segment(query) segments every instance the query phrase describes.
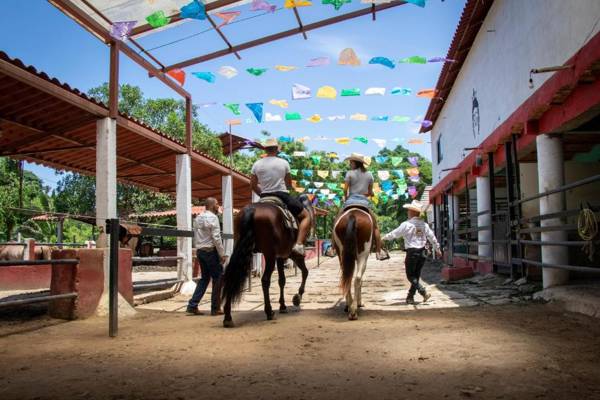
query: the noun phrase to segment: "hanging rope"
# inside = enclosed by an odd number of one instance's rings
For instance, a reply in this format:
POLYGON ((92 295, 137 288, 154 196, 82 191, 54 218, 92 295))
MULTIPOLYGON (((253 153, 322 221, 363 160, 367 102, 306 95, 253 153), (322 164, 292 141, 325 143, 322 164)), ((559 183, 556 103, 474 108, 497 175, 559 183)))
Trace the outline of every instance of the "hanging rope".
POLYGON ((594 212, 588 205, 588 207, 582 208, 579 214, 578 219, 578 233, 581 239, 587 242, 583 247, 583 251, 588 255, 588 259, 592 262, 595 251, 593 239, 597 236, 598 232, 598 223, 597 218, 594 212))

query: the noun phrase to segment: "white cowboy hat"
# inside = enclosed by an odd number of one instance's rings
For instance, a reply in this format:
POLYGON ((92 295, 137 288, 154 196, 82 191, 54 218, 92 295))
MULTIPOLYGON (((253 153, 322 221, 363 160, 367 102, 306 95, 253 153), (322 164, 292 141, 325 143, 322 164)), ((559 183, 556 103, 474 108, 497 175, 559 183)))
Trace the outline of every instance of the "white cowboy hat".
POLYGON ((262 145, 264 148, 273 147, 278 147, 279 149, 279 143, 277 139, 275 138, 267 138, 262 144, 262 145))
POLYGON ((366 157, 359 153, 354 153, 353 151, 350 156, 345 159, 344 161, 354 161, 359 162, 365 165, 365 166, 369 166, 371 161, 370 157, 366 157))
POLYGON ((402 205, 404 206, 402 207, 409 210, 417 211, 415 212, 422 212, 423 206, 421 202, 417 200, 413 200, 411 203, 402 205))

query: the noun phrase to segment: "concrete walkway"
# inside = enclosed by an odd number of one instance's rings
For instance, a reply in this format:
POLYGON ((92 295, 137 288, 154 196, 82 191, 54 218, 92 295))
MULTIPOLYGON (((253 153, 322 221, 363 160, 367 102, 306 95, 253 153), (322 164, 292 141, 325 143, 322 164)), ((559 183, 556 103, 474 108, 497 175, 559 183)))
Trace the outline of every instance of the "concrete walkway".
MULTIPOLYGON (((377 310, 406 310, 424 308, 447 308, 483 304, 477 298, 456 290, 450 285, 438 285, 440 274, 435 265, 428 265, 423 275, 427 287, 432 296, 428 302, 422 304, 420 295, 415 295, 416 305, 406 305, 405 300, 409 286, 404 269, 404 252, 391 253, 391 259, 386 261, 377 261, 373 255, 370 259, 364 276, 363 299, 366 309, 377 310)), ((344 302, 339 289, 339 264, 337 258, 322 258, 320 266, 316 267, 316 260, 311 260, 306 290, 301 307, 305 309, 323 309, 341 306, 344 302)), ((236 309, 241 310, 263 310, 263 296, 259 278, 252 278, 252 290, 243 294, 242 300, 236 309)), ((178 295, 167 300, 141 305, 138 308, 147 309, 184 312, 189 297, 178 295)), ((301 280, 300 270, 295 277, 293 269, 286 271, 287 279, 285 297, 289 309, 293 310, 291 299, 296 292, 301 280)), ((271 292, 271 301, 274 309, 278 309, 279 290, 277 272, 272 277, 271 292)), ((208 291, 200 305, 200 310, 208 310, 210 296, 208 291)))

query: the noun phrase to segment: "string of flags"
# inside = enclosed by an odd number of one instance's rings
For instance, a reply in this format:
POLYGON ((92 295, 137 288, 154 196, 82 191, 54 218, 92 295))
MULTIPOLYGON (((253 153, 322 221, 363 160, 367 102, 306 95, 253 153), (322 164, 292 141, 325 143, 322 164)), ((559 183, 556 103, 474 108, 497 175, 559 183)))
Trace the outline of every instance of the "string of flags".
MULTIPOLYGON (((179 19, 187 19, 204 20, 207 18, 207 14, 204 3, 198 0, 193 0, 180 8, 179 19)), ((112 23, 111 34, 116 40, 126 40, 138 21, 120 21, 112 23)), ((157 10, 145 18, 146 22, 153 28, 160 28, 169 24, 172 18, 166 15, 163 10, 157 10)), ((211 14, 217 17, 222 21, 216 26, 220 28, 231 23, 241 15, 241 11, 219 11, 211 14)), ((276 5, 270 3, 266 0, 252 0, 250 10, 252 12, 261 12, 274 13, 278 9, 276 5)), ((288 9, 292 8, 313 6, 312 1, 306 0, 285 0, 283 7, 288 9)), ((321 4, 326 5, 332 5, 335 10, 340 10, 343 5, 351 3, 353 0, 321 0, 321 4)), ((361 3, 372 4, 379 4, 388 3, 393 0, 361 0, 361 3)), ((426 6, 426 0, 406 0, 407 3, 413 4, 422 8, 426 6)))

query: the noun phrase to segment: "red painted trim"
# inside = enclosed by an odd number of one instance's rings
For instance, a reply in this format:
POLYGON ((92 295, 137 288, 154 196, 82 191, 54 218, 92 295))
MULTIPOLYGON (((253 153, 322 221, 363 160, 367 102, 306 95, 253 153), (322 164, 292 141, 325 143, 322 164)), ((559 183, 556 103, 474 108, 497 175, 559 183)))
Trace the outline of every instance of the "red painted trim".
MULTIPOLYGON (((550 78, 526 100, 495 130, 481 143, 482 153, 494 152, 496 166, 501 166, 505 161, 503 144, 511 135, 513 126, 520 124, 525 126, 531 119, 531 115, 540 107, 550 104, 555 93, 566 86, 576 87, 562 105, 554 106, 544 113, 539 121, 537 133, 533 128, 531 134, 520 136, 517 145, 517 149, 522 149, 532 144, 535 140, 535 135, 554 131, 567 122, 575 118, 590 108, 600 103, 600 79, 591 84, 578 84, 579 80, 587 69, 595 62, 600 60, 600 32, 593 37, 593 38, 565 63, 565 65, 574 65, 574 68, 557 72, 550 78)), ((430 193, 430 197, 434 198, 443 194, 444 188, 455 182, 455 193, 464 183, 464 179, 460 178, 475 165, 476 151, 472 151, 457 165, 458 169, 452 171, 433 187, 430 193)), ((487 171, 487 166, 481 170, 481 175, 487 171)))

